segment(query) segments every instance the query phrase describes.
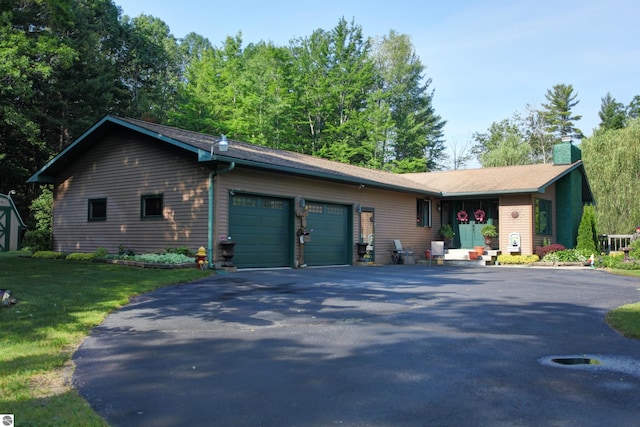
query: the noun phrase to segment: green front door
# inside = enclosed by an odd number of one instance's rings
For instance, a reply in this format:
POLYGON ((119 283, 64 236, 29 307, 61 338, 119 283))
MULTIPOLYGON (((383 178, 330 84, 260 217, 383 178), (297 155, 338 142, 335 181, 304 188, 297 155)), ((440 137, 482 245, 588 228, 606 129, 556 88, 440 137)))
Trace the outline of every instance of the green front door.
POLYGON ((11 219, 11 215, 12 209, 8 207, 0 207, 0 252, 10 250, 10 235, 11 219))
POLYGON ((455 241, 456 247, 467 249, 473 248, 475 246, 485 246, 484 237, 481 233, 482 228, 487 224, 492 224, 497 226, 498 208, 499 203, 497 199, 487 199, 483 200, 470 200, 451 202, 453 209, 449 214, 456 234, 455 241), (476 219, 476 211, 479 215, 476 219))
POLYGON ((349 264, 351 251, 350 243, 349 219, 350 210, 348 206, 314 202, 307 202, 308 212, 306 229, 310 232, 311 240, 305 244, 304 253, 305 263, 310 266, 337 265, 349 264))
POLYGON ((484 246, 484 238, 481 233, 481 228, 487 224, 467 223, 465 224, 459 224, 460 246, 463 248, 471 248, 475 246, 484 246))
POLYGON ((293 237, 291 231, 291 201, 287 199, 241 194, 230 196, 230 208, 229 231, 231 238, 235 243, 233 264, 239 268, 266 267, 290 267, 292 254, 291 244, 293 237))

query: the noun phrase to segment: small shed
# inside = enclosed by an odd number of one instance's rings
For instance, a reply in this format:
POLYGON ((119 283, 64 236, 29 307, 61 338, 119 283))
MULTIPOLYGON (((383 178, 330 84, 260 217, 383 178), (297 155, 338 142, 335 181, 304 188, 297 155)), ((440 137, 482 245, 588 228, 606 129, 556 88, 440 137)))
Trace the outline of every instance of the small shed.
POLYGON ((0 252, 19 250, 21 248, 22 232, 26 227, 10 195, 0 194, 0 252))

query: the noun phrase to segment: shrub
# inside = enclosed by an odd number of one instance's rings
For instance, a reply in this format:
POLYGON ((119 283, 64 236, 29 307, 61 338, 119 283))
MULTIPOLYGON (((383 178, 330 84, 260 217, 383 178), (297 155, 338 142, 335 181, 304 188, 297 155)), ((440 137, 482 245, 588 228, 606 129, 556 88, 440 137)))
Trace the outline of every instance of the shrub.
POLYGON ((102 247, 99 247, 94 253, 95 258, 98 259, 105 258, 108 256, 108 252, 106 248, 102 247))
POLYGON ((195 263, 195 258, 186 256, 181 254, 164 254, 146 253, 148 254, 130 255, 118 255, 108 256, 109 259, 113 259, 129 261, 135 261, 159 264, 180 264, 195 263))
POLYGON ((623 270, 640 270, 640 262, 635 261, 629 262, 622 262, 622 261, 610 268, 613 268, 623 270))
POLYGON ((41 187, 41 194, 36 199, 35 198, 29 206, 35 220, 35 230, 52 232, 52 215, 53 193, 50 185, 41 187))
POLYGON ((63 259, 65 258, 65 254, 61 252, 49 251, 38 251, 34 253, 33 253, 32 257, 36 258, 45 259, 63 259))
POLYGON ((597 267, 610 268, 620 268, 620 264, 623 264, 624 256, 623 254, 610 254, 612 255, 607 255, 597 258, 595 264, 597 267))
POLYGON ((453 239, 455 235, 453 228, 450 224, 443 224, 440 229, 439 231, 439 235, 445 239, 453 239))
POLYGON ((27 249, 33 252, 44 251, 51 251, 52 247, 52 235, 51 231, 43 230, 30 230, 25 233, 23 241, 23 246, 27 249))
POLYGON ((180 254, 189 257, 195 257, 195 252, 194 252, 190 249, 187 247, 178 247, 176 248, 167 248, 166 247, 165 252, 171 254, 180 254))
POLYGON ((565 250, 567 248, 561 244, 549 244, 542 247, 536 247, 535 252, 541 260, 542 259, 547 255, 547 254, 559 251, 565 250))
POLYGON ((153 263, 168 264, 178 264, 191 263, 195 262, 195 259, 181 254, 140 254, 129 258, 138 261, 153 263))
POLYGON ((588 205, 583 207, 583 213, 578 232, 576 249, 584 254, 587 253, 591 254, 598 253, 598 247, 599 243, 597 238, 597 234, 595 220, 595 215, 594 206, 588 205))
POLYGON ((538 261, 539 257, 536 255, 508 255, 504 254, 498 256, 497 260, 499 264, 531 264, 538 261))
POLYGON ((555 262, 553 263, 562 262, 579 262, 583 263, 587 261, 588 257, 587 257, 577 250, 571 249, 567 249, 547 254, 542 260, 544 262, 555 262))
POLYGON ((118 246, 118 255, 123 256, 121 255, 126 255, 131 256, 135 255, 135 251, 133 249, 124 247, 123 243, 118 246))
POLYGON ((91 261, 96 258, 95 253, 72 253, 68 255, 67 255, 65 259, 67 260, 84 261, 91 261))
POLYGON ((630 246, 631 250, 630 249, 629 256, 632 258, 636 259, 640 259, 640 239, 632 242, 631 242, 630 246))

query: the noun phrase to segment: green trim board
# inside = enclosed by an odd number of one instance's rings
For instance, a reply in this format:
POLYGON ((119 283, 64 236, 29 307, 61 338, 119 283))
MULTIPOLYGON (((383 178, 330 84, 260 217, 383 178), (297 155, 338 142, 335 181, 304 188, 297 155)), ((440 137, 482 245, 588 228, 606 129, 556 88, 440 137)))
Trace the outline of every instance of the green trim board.
POLYGON ((12 209, 9 207, 0 206, 0 252, 9 251, 11 232, 11 217, 12 209))

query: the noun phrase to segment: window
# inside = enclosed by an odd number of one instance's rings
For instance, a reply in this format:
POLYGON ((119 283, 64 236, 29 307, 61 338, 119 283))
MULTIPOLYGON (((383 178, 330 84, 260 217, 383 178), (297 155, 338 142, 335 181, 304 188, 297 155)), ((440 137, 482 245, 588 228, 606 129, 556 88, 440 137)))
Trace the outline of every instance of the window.
POLYGON ((102 198, 100 199, 88 199, 88 221, 106 221, 107 205, 107 198, 102 198))
POLYGON ((425 199, 417 199, 416 225, 420 227, 432 227, 432 201, 425 199))
POLYGON ((309 203, 307 202, 306 206, 309 213, 316 213, 321 214, 324 212, 323 205, 319 204, 309 203))
POLYGON ((552 202, 548 200, 540 199, 535 199, 534 207, 535 225, 535 230, 536 234, 543 235, 552 235, 552 202))
POLYGON ((141 218, 162 218, 163 214, 163 195, 143 195, 141 198, 141 218))
POLYGON ((266 209, 271 209, 282 210, 284 207, 284 202, 280 200, 267 199, 263 199, 263 208, 266 209))
POLYGON ((242 207, 255 208, 257 205, 257 199, 256 197, 246 196, 242 196, 234 195, 232 199, 232 205, 235 206, 242 207))

